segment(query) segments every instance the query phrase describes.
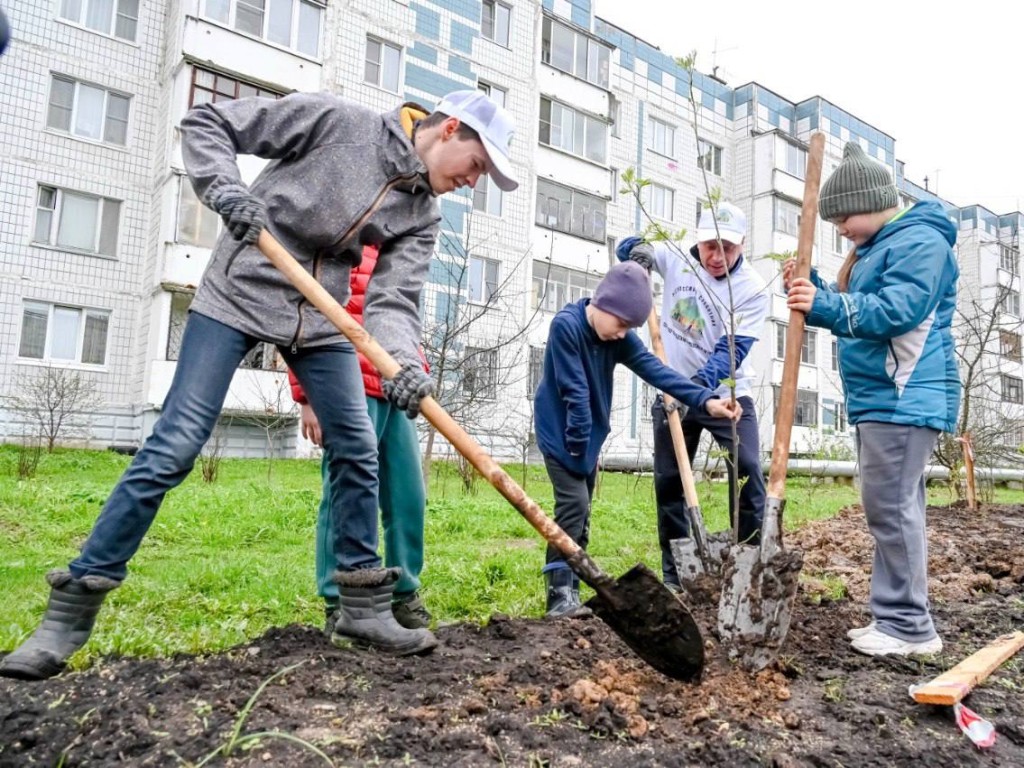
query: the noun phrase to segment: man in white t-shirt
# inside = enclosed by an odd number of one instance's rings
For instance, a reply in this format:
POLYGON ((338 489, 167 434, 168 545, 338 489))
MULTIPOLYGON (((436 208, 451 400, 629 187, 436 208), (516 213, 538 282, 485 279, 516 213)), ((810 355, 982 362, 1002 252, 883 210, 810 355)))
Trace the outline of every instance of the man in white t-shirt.
MULTIPOLYGON (((752 395, 754 374, 748 355, 754 342, 760 337, 767 315, 770 298, 764 280, 742 255, 747 223, 743 211, 727 202, 717 204, 717 213, 705 208, 697 227, 697 243, 689 250, 689 258, 666 242, 645 243, 638 237, 625 238, 616 249, 619 260, 633 260, 659 273, 665 282, 660 327, 668 364, 680 373, 715 391, 717 397, 731 397, 728 382, 731 376, 729 335, 733 334, 735 354, 735 393, 744 413, 736 425, 738 438, 739 516, 739 540, 758 544, 766 493, 764 476, 761 468, 758 423, 752 395)), ((673 588, 680 586, 669 541, 690 535, 683 492, 663 402, 659 394, 652 408, 654 435, 654 474, 664 583, 673 588)), ((692 462, 704 430, 709 430, 718 445, 728 453, 730 517, 734 516, 736 472, 733 463, 733 441, 731 421, 691 410, 681 420, 688 453, 692 462)))

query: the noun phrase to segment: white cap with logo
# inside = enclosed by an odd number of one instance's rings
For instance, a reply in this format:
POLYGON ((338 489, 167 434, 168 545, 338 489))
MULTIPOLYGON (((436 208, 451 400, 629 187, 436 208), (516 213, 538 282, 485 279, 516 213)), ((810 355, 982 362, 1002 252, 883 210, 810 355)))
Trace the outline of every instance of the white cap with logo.
POLYGON ((747 224, 745 214, 736 206, 727 202, 721 202, 716 205, 717 211, 717 217, 710 208, 704 208, 701 213, 697 229, 697 242, 704 242, 716 240, 720 237, 722 241, 734 244, 741 244, 745 237, 747 224), (715 224, 717 218, 717 229, 715 224))
POLYGON ((514 133, 515 125, 508 111, 479 90, 464 90, 448 93, 434 109, 451 117, 455 117, 477 132, 491 162, 492 167, 489 174, 499 188, 504 191, 512 191, 518 187, 509 153, 514 133))

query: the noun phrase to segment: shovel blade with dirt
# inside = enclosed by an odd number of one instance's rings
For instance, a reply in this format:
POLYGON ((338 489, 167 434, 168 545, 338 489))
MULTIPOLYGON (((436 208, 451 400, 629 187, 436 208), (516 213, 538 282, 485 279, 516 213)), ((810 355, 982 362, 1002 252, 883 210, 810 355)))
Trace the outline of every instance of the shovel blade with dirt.
MULTIPOLYGON (((778 406, 776 412, 772 457, 759 546, 737 543, 729 549, 723 562, 722 590, 719 602, 718 621, 719 635, 733 657, 749 670, 761 670, 776 658, 789 630, 803 557, 799 550, 787 550, 783 544, 782 533, 786 473, 796 400, 804 322, 803 312, 791 311, 787 330, 786 347, 778 406)), ((824 148, 824 135, 816 132, 810 139, 799 233, 795 277, 809 277, 817 214, 820 179, 824 148)))
MULTIPOLYGON (((644 567, 639 565, 617 580, 603 572, 588 554, 555 523, 464 429, 458 425, 435 399, 428 397, 421 401, 421 413, 520 513, 548 542, 564 555, 571 569, 598 594, 587 604, 640 658, 668 677, 684 681, 698 680, 704 664, 704 649, 698 625, 682 603, 644 567)), ((258 248, 290 281, 294 287, 340 330, 386 379, 394 378, 401 367, 294 258, 265 228, 259 236, 258 248)))

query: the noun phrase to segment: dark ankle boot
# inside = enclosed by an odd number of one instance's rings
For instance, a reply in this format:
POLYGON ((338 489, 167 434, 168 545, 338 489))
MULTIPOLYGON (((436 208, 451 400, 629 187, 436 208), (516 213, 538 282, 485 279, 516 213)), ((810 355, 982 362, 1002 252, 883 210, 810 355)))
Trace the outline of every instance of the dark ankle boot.
POLYGON ((565 568, 545 572, 547 588, 547 609, 546 618, 557 618, 566 617, 579 618, 591 615, 591 610, 581 604, 579 593, 579 578, 570 570, 565 568))
POLYGON ((324 631, 328 638, 333 634, 334 627, 339 617, 339 606, 337 602, 333 602, 325 601, 324 609, 325 621, 325 626, 324 631))
POLYGON ((340 647, 356 646, 373 648, 390 654, 402 656, 427 652, 437 646, 437 640, 429 630, 424 628, 406 629, 397 622, 392 611, 391 602, 395 585, 401 573, 399 568, 384 569, 366 569, 335 573, 335 580, 340 590, 340 608, 331 638, 332 643, 340 647))
POLYGON ((75 580, 68 571, 55 571, 46 574, 51 590, 45 614, 38 628, 23 644, 0 662, 0 676, 29 680, 41 680, 55 676, 63 670, 69 657, 86 643, 90 636, 99 610, 107 594, 121 583, 104 577, 91 575, 75 580))

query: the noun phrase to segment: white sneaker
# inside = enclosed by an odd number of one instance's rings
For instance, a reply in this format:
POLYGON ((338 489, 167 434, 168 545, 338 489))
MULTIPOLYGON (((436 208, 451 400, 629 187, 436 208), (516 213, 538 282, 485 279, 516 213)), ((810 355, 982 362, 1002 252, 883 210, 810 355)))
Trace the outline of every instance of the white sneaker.
POLYGON ((940 652, 943 647, 942 639, 938 636, 926 641, 916 642, 904 641, 884 633, 873 627, 870 631, 853 640, 851 645, 854 650, 869 656, 896 655, 932 654, 940 652))
POLYGON ((869 633, 874 630, 877 622, 873 621, 871 623, 865 626, 851 629, 847 632, 847 636, 850 640, 854 640, 869 633))

